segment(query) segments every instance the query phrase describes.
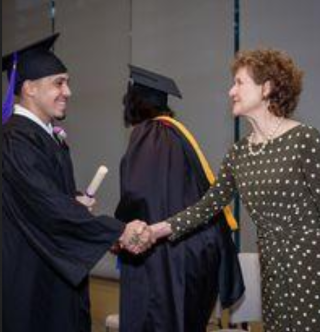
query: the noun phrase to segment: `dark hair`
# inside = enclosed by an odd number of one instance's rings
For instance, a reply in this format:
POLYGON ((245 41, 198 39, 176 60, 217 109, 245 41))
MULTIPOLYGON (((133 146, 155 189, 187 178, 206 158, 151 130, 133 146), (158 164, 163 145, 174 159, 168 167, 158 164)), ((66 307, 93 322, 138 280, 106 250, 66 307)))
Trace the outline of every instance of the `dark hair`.
POLYGON ((300 94, 302 90, 302 82, 303 72, 299 69, 288 55, 281 51, 270 49, 259 49, 255 50, 239 52, 236 56, 231 67, 233 75, 241 68, 246 67, 251 75, 256 84, 262 84, 268 81, 271 83, 271 91, 268 97, 270 102, 269 107, 269 111, 273 114, 279 117, 289 117, 294 111, 298 103, 300 94))
POLYGON ((164 115, 174 117, 174 113, 167 105, 157 106, 152 103, 142 96, 138 89, 137 90, 134 85, 128 87, 128 90, 126 94, 123 98, 124 110, 124 122, 126 127, 138 124, 146 120, 151 119, 158 116, 164 115))

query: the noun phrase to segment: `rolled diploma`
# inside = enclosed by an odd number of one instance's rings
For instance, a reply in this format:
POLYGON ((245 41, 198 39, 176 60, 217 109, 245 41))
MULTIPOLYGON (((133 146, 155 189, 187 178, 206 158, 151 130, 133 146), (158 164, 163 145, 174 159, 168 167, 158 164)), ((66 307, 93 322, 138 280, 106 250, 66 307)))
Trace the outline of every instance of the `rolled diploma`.
POLYGON ((90 197, 90 198, 94 197, 94 196, 101 184, 103 180, 108 172, 108 168, 105 166, 103 165, 99 167, 96 173, 88 187, 86 191, 86 196, 90 197))

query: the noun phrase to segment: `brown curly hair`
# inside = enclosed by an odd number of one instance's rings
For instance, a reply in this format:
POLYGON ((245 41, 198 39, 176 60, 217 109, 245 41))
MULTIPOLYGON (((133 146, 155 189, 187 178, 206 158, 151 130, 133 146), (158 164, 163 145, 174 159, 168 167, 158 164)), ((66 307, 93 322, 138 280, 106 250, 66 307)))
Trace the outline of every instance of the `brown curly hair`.
POLYGON ((253 50, 238 52, 231 66, 231 70, 233 75, 241 68, 246 67, 251 75, 256 84, 262 84, 268 81, 271 83, 271 91, 268 97, 270 103, 268 108, 271 113, 279 117, 289 117, 294 111, 298 103, 300 94, 302 90, 302 82, 303 72, 298 68, 290 57, 282 51, 270 49, 256 49, 258 50, 253 50))

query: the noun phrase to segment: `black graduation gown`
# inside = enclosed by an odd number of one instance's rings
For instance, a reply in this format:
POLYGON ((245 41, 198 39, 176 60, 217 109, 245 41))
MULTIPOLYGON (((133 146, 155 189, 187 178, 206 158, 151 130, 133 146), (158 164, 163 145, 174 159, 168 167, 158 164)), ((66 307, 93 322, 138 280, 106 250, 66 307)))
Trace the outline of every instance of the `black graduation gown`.
MULTIPOLYGON (((196 236, 191 236, 178 243, 171 244, 165 241, 155 246, 151 251, 139 257, 134 257, 125 253, 121 255, 120 332, 205 332, 218 292, 224 307, 229 306, 241 296, 244 290, 243 282, 235 248, 224 215, 220 214, 208 225, 199 230, 196 236)), ((121 164, 121 199, 116 211, 116 217, 126 222, 134 218, 140 218, 152 223, 163 220, 194 203, 205 193, 209 186, 207 179, 193 148, 183 135, 174 127, 160 121, 148 120, 135 127, 131 135, 129 145, 121 164)))
POLYGON ((88 272, 122 233, 123 225, 120 221, 106 216, 95 217, 83 206, 75 200, 76 193, 72 165, 66 144, 60 145, 37 124, 22 116, 13 116, 7 124, 2 127, 2 184, 3 242, 2 247, 3 269, 3 332, 86 332, 91 330, 88 291, 88 272))

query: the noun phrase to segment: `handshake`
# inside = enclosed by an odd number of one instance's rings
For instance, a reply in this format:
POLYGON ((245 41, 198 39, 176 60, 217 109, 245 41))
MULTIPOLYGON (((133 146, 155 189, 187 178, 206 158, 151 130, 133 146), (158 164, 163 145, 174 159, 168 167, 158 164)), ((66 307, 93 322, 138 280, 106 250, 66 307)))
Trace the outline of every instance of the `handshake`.
POLYGON ((139 254, 145 252, 155 244, 158 239, 167 236, 171 234, 171 229, 170 225, 165 222, 160 222, 156 224, 148 226, 144 221, 138 220, 134 220, 127 224, 123 233, 119 239, 119 249, 124 249, 134 254, 139 254))
MULTIPOLYGON (((134 254, 139 254, 144 252, 150 248, 160 238, 166 237, 172 233, 170 224, 163 221, 152 225, 147 225, 147 223, 143 221, 136 219, 127 224, 123 233, 119 239, 118 243, 111 248, 111 251, 116 252, 123 249, 128 251, 134 254)), ((95 199, 86 195, 76 196, 76 200, 87 208, 91 213, 96 202, 95 199)))

